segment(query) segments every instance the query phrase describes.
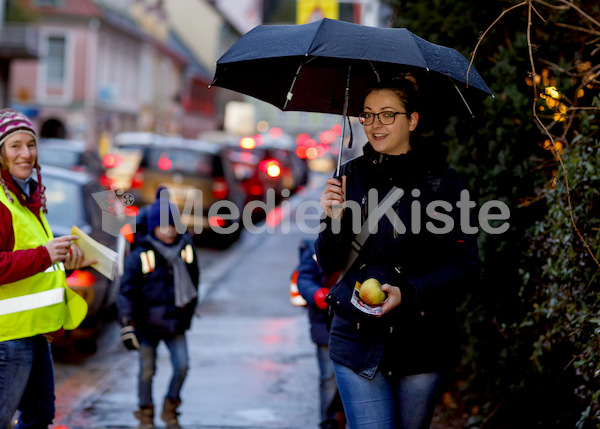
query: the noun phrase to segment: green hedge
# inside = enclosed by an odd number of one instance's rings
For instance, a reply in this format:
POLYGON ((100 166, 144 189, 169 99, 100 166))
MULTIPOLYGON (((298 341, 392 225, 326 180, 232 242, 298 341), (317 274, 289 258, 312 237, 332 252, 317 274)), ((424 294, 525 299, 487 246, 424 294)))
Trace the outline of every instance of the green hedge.
MULTIPOLYGON (((531 47, 527 37, 529 11, 527 2, 503 15, 478 45, 473 64, 497 96, 484 102, 475 121, 453 118, 445 131, 449 158, 480 205, 492 199, 504 201, 511 209, 510 230, 502 235, 480 234, 479 241, 483 267, 481 279, 460 308, 464 327, 464 358, 457 374, 453 401, 445 399, 443 408, 446 418, 461 421, 462 427, 509 428, 591 428, 600 425, 600 273, 584 241, 598 260, 600 251, 600 154, 598 140, 598 88, 598 35, 600 31, 600 6, 595 2, 549 1, 531 1, 531 47), (571 210, 566 191, 565 177, 558 155, 564 163, 570 188, 571 210), (530 51, 538 78, 533 80, 530 51), (573 226, 571 211, 581 236, 573 226)), ((448 1, 436 0, 401 1, 390 1, 394 26, 405 27, 428 40, 456 48, 469 57, 480 37, 504 10, 519 5, 521 1, 448 1)))

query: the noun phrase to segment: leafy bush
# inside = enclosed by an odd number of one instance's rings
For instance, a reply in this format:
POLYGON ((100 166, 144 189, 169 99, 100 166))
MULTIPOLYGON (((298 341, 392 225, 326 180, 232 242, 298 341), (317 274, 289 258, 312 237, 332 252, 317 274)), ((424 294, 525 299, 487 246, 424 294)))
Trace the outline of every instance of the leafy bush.
POLYGON ((394 26, 403 26, 429 40, 459 49, 467 57, 475 50, 474 65, 497 96, 484 102, 475 121, 453 118, 446 131, 449 161, 459 172, 479 204, 494 199, 504 201, 511 209, 510 230, 502 235, 480 235, 479 241, 483 267, 481 281, 460 309, 464 322, 465 354, 458 372, 454 401, 444 401, 445 417, 461 421, 461 427, 510 428, 590 428, 600 423, 600 365, 599 354, 600 322, 600 205, 598 189, 600 184, 600 157, 598 137, 598 39, 600 32, 600 4, 565 0, 520 2, 467 0, 447 2, 441 0, 391 1, 394 26))

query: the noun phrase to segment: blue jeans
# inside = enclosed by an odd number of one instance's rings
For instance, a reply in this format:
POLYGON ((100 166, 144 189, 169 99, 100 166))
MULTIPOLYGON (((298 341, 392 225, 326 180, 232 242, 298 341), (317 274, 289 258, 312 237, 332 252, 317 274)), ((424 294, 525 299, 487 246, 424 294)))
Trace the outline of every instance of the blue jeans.
POLYGON ((378 370, 372 380, 359 375, 347 367, 334 362, 334 370, 344 408, 349 429, 420 429, 429 428, 441 379, 441 373, 430 373, 405 376, 393 381, 387 379, 378 370))
MULTIPOLYGON (((161 339, 149 339, 138 336, 140 343, 140 368, 138 390, 139 408, 153 406, 152 393, 152 383, 156 368, 157 347, 161 339)), ((186 338, 184 334, 178 334, 178 335, 162 338, 166 345, 170 353, 170 357, 173 371, 166 397, 170 399, 180 399, 180 392, 188 371, 189 366, 189 362, 186 338)))
POLYGON ((55 414, 54 377, 53 361, 48 340, 43 336, 38 336, 0 342, 0 429, 11 428, 11 421, 17 409, 20 411, 18 422, 14 429, 46 429, 52 423, 55 414))
POLYGON ((338 393, 338 389, 334 374, 333 363, 330 357, 328 345, 317 345, 317 356, 320 374, 319 379, 320 411, 321 423, 336 421, 336 412, 343 411, 338 393))

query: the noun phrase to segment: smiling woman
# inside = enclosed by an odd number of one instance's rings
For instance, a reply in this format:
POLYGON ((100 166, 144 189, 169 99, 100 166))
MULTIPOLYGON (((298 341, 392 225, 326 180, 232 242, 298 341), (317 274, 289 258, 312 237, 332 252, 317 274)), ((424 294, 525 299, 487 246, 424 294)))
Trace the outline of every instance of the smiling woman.
POLYGON ((54 419, 54 382, 49 340, 53 333, 61 329, 75 329, 83 319, 87 310, 86 302, 66 286, 65 270, 80 268, 89 264, 78 247, 71 242, 78 237, 70 235, 54 238, 45 216, 46 210, 45 188, 42 184, 40 167, 37 161, 37 135, 29 119, 20 112, 10 109, 1 109, 0 114, 0 259, 0 428, 11 427, 11 420, 17 408, 21 412, 15 428, 32 427, 47 427, 54 419))
POLYGON ((349 426, 367 429, 393 428, 418 429, 429 426, 442 381, 456 363, 460 349, 456 328, 449 321, 454 320, 456 303, 460 301, 462 288, 476 276, 478 267, 477 241, 474 233, 467 234, 459 228, 460 216, 451 208, 459 202, 463 189, 456 172, 450 168, 437 150, 421 136, 414 135, 419 124, 419 94, 413 76, 403 75, 378 84, 367 91, 360 119, 368 139, 361 156, 348 161, 341 168, 341 178, 329 178, 321 195, 321 205, 327 215, 316 245, 318 263, 327 274, 344 270, 340 280, 330 291, 325 299, 332 311, 329 345, 337 383, 349 426), (357 284, 365 284, 375 278, 375 292, 386 296, 378 311, 365 310, 365 297, 354 293, 357 284), (439 201, 451 210, 446 214, 435 209, 439 201), (426 213, 432 221, 421 229, 420 220, 426 213), (351 229, 354 224, 363 225, 358 235, 351 229), (438 227, 441 219, 448 228, 438 227), (362 406, 368 400, 370 407, 362 406))

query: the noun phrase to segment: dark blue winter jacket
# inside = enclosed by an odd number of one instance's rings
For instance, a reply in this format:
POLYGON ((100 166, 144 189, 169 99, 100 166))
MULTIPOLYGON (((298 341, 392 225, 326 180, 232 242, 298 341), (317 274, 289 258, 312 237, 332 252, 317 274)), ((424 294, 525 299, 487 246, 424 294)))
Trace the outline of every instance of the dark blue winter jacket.
MULTIPOLYGON (((137 333, 144 337, 154 337, 168 336, 185 332, 190 326, 197 302, 197 298, 181 308, 175 306, 175 296, 173 276, 173 268, 152 245, 146 238, 141 238, 136 246, 126 258, 117 305, 120 320, 122 324, 133 322, 137 333), (148 272, 148 266, 142 263, 149 251, 153 252, 155 260, 154 269, 148 272)), ((186 264, 191 280, 197 286, 199 282, 199 265, 194 251, 193 260, 186 264)), ((192 240, 187 233, 179 236, 179 240, 183 240, 192 245, 192 240)))
POLYGON ((311 337, 314 343, 320 345, 327 345, 329 340, 328 326, 329 324, 329 315, 327 309, 320 309, 315 303, 314 293, 321 288, 328 287, 328 277, 319 266, 315 259, 315 240, 302 240, 300 248, 300 263, 298 267, 298 274, 297 283, 298 289, 301 295, 307 302, 307 308, 311 331, 311 337))
POLYGON ((402 234, 396 231, 386 216, 379 221, 377 233, 370 235, 361 251, 358 259, 341 281, 332 288, 327 300, 334 313, 330 333, 331 359, 370 379, 378 369, 390 376, 447 370, 456 363, 459 348, 455 309, 464 297, 464 289, 478 279, 478 256, 476 236, 461 233, 459 211, 455 204, 463 188, 455 171, 442 162, 434 163, 430 153, 415 145, 406 155, 392 156, 376 153, 368 143, 363 155, 344 164, 341 173, 347 176, 346 193, 348 201, 353 201, 360 205, 360 214, 346 209, 342 221, 342 231, 337 234, 332 231, 330 218, 326 218, 327 228, 319 234, 316 246, 319 265, 328 273, 343 269, 348 259, 350 244, 355 236, 351 229, 353 215, 365 218, 374 207, 367 207, 369 188, 377 189, 380 202, 394 184, 406 192, 393 207, 406 229, 402 234), (372 277, 400 288, 402 296, 401 304, 382 318, 360 312, 350 301, 355 284, 372 277), (445 226, 438 220, 447 214, 454 220, 454 229, 448 234, 435 234, 426 230, 426 222, 439 227, 445 226), (428 202, 441 199, 453 205, 449 213, 439 207, 427 214, 426 209, 428 202), (411 211, 421 215, 421 228, 413 227, 411 211))

